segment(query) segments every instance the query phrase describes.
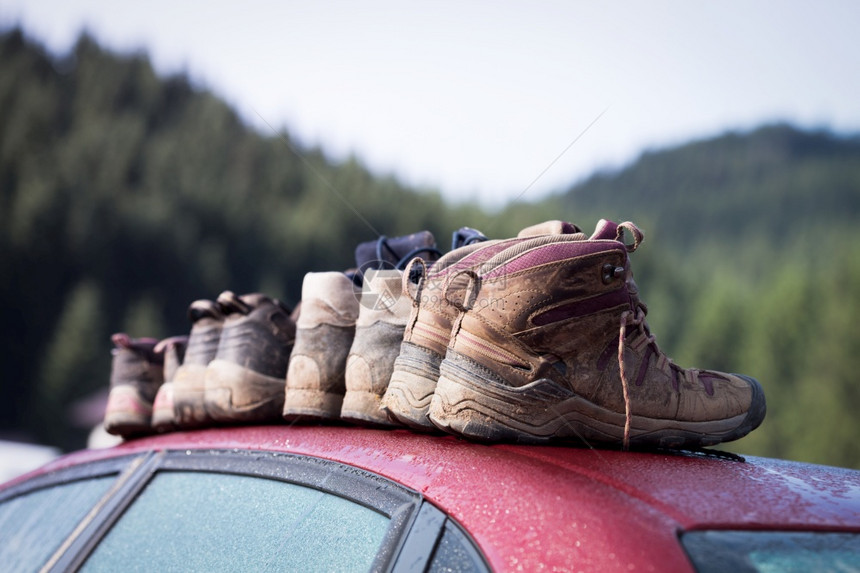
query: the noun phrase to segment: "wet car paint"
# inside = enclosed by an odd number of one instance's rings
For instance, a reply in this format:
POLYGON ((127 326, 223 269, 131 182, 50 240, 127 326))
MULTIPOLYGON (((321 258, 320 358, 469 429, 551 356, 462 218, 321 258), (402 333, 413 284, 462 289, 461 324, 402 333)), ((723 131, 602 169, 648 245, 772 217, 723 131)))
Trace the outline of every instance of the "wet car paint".
POLYGON ((483 445, 447 436, 429 436, 406 431, 326 426, 264 426, 215 429, 174 433, 134 440, 108 450, 87 450, 60 458, 35 474, 92 460, 154 450, 237 449, 295 453, 319 457, 348 464, 388 477, 417 491, 460 523, 473 537, 495 570, 506 571, 688 571, 692 568, 677 538, 682 531, 700 529, 758 529, 844 531, 860 531, 860 471, 759 458, 742 461, 695 454, 630 452, 559 446, 483 445))

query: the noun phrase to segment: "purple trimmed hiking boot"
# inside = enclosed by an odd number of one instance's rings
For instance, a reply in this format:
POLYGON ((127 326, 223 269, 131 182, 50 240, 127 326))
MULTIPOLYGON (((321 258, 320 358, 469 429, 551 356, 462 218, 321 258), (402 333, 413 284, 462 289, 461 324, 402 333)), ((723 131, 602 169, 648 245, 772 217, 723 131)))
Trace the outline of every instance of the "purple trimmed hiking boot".
POLYGON ((458 315, 457 304, 447 301, 445 293, 463 289, 467 284, 465 277, 455 278, 462 273, 480 273, 482 264, 508 247, 538 236, 564 236, 564 240, 585 240, 586 236, 573 224, 561 221, 549 221, 522 229, 516 238, 475 243, 449 252, 429 267, 421 260, 413 260, 407 268, 407 274, 419 266, 422 270, 418 286, 406 293, 411 299, 412 307, 403 338, 399 355, 395 361, 392 376, 382 402, 390 417, 418 431, 438 431, 426 415, 439 377, 439 367, 445 355, 454 321, 458 315))
POLYGON ((133 339, 124 333, 117 333, 110 338, 114 344, 109 395, 105 413, 104 426, 108 433, 125 437, 152 433, 152 415, 153 403, 159 388, 163 382, 163 355, 155 351, 158 340, 150 338, 133 339))
POLYGON ((290 354, 295 339, 296 327, 289 309, 279 301, 258 293, 238 296, 228 290, 220 294, 217 301, 226 314, 216 356, 207 366, 205 376, 205 408, 215 421, 226 423, 258 423, 280 421, 284 402, 285 377, 290 354))
POLYGON ((192 302, 188 310, 188 317, 192 324, 187 346, 183 360, 173 377, 174 423, 178 428, 189 429, 210 425, 214 421, 205 409, 205 375, 207 366, 216 356, 224 322, 223 309, 217 302, 203 299, 192 302))
POLYGON ((470 289, 478 293, 470 297, 456 323, 430 407, 430 420, 443 430, 480 440, 509 440, 533 443, 564 439, 629 446, 682 448, 706 446, 737 439, 759 426, 766 412, 764 393, 758 382, 747 376, 676 366, 659 348, 645 321, 646 310, 632 277, 629 255, 641 245, 642 233, 631 223, 601 222, 595 235, 587 241, 550 243, 528 242, 509 248, 489 260, 482 275, 471 277, 470 289), (625 230, 633 236, 632 245, 622 242, 625 230), (479 299, 492 302, 483 306, 470 303, 479 299))
POLYGON ((170 431, 176 428, 176 420, 174 406, 174 381, 176 373, 182 363, 188 342, 188 336, 175 336, 160 341, 155 348, 156 353, 163 354, 164 358, 163 383, 157 393, 153 404, 152 425, 155 430, 162 432, 170 431))

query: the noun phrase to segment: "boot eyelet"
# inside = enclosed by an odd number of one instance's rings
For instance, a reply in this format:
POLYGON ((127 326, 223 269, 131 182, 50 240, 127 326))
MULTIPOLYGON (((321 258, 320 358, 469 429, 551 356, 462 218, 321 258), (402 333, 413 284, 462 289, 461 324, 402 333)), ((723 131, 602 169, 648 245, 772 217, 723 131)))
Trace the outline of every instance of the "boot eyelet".
POLYGON ((604 284, 608 284, 614 279, 618 277, 623 276, 624 272, 624 267, 616 266, 609 264, 605 264, 602 268, 602 279, 604 284))

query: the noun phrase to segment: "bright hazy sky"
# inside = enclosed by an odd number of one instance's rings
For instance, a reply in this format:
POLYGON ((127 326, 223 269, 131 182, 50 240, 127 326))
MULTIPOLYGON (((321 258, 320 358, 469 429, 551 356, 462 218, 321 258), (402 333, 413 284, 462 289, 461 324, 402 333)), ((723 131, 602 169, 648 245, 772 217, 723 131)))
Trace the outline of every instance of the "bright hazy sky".
POLYGON ((22 24, 30 35, 56 52, 66 52, 85 27, 105 46, 119 51, 146 50, 159 73, 187 72, 197 84, 215 91, 265 134, 284 127, 306 145, 319 145, 336 160, 354 154, 378 174, 393 174, 407 184, 438 188, 450 198, 478 198, 489 205, 520 197, 531 200, 566 187, 600 169, 622 166, 646 149, 667 146, 733 129, 749 129, 767 121, 787 120, 805 127, 823 127, 842 132, 860 131, 860 1, 781 2, 745 1, 698 2, 651 0, 647 2, 405 1, 221 2, 70 0, 0 0, 0 25, 22 24))

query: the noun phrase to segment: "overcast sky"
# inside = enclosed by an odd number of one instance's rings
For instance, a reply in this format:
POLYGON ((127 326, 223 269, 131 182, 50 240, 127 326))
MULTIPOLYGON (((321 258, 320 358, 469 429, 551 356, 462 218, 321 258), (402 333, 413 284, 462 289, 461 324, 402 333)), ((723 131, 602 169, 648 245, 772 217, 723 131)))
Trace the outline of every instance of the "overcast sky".
POLYGON ((0 25, 22 24, 30 35, 58 53, 68 51, 82 29, 87 28, 104 46, 121 51, 146 50, 159 73, 187 72, 195 82, 218 93, 264 134, 284 127, 307 145, 318 144, 335 159, 353 153, 379 174, 394 174, 407 184, 438 188, 450 198, 478 198, 490 205, 517 198, 532 199, 564 188, 598 170, 628 163, 644 150, 779 120, 844 132, 860 131, 860 1, 779 2, 747 1, 549 2, 432 1, 192 2, 154 0, 129 3, 105 0, 0 0, 0 25))

